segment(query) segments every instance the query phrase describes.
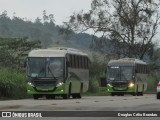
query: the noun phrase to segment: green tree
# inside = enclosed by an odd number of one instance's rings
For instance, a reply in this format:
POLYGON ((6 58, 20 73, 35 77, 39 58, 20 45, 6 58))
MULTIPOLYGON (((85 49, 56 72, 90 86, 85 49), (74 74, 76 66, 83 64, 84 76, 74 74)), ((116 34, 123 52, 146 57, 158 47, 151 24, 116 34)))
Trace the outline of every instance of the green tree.
POLYGON ((41 20, 38 16, 35 20, 35 23, 41 25, 42 23, 41 24, 41 20))
POLYGON ((41 46, 40 42, 38 41, 36 41, 30 40, 26 37, 22 38, 0 38, 0 65, 2 66, 9 67, 13 68, 11 67, 18 67, 19 65, 19 60, 23 57, 25 56, 23 55, 27 55, 30 50, 36 48, 40 48, 41 46))
POLYGON ((81 31, 81 32, 86 31, 90 29, 94 31, 94 34, 102 35, 102 38, 106 37, 107 38, 116 40, 123 43, 126 48, 128 58, 129 57, 134 57, 138 58, 143 59, 144 56, 153 49, 153 39, 155 36, 157 32, 157 28, 159 23, 159 15, 158 11, 159 3, 158 1, 144 0, 110 0, 112 1, 104 0, 93 0, 91 4, 91 9, 89 12, 85 13, 83 11, 79 13, 74 13, 70 18, 69 22, 66 22, 64 26, 65 27, 70 30, 81 31))
POLYGON ((43 10, 43 19, 44 23, 50 22, 54 23, 55 19, 54 21, 54 15, 52 14, 47 15, 46 10, 43 10))

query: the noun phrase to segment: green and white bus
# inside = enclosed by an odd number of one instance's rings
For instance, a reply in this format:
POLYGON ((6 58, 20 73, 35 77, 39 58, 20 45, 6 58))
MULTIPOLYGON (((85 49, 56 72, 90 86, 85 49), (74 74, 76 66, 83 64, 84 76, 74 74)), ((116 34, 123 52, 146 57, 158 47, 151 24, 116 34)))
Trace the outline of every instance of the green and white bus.
POLYGON ((106 88, 107 92, 111 93, 111 96, 117 95, 121 95, 122 96, 125 94, 131 94, 135 96, 135 95, 139 96, 140 94, 142 97, 144 92, 147 88, 147 81, 146 81, 148 73, 148 68, 146 62, 143 62, 142 60, 131 58, 121 58, 123 59, 114 60, 110 60, 108 64, 107 69, 106 78, 108 79, 105 79, 107 87, 106 88))
POLYGON ((56 48, 44 49, 33 50, 28 54, 27 61, 27 67, 26 65, 27 71, 27 93, 29 94, 33 94, 33 99, 37 99, 41 97, 46 96, 47 99, 55 98, 55 96, 61 96, 65 99, 69 98, 71 96, 74 98, 81 98, 82 94, 82 92, 86 92, 88 90, 89 82, 89 71, 88 67, 89 59, 87 55, 83 52, 79 50, 71 48, 55 47, 56 48))

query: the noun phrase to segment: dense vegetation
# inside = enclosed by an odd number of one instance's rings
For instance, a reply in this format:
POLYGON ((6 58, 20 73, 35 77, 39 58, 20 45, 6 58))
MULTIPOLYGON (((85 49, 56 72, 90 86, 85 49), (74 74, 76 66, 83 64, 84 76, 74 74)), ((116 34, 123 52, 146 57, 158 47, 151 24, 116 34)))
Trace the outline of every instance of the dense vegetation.
POLYGON ((26 90, 26 76, 24 68, 24 60, 28 51, 29 51, 34 48, 38 48, 41 47, 40 42, 38 41, 29 40, 28 38, 0 38, 0 77, 0 98, 6 97, 9 98, 23 98, 27 97, 26 90))
POLYGON ((2 68, 1 67, 0 72, 0 98, 15 98, 15 99, 19 98, 23 98, 27 97, 26 90, 26 82, 25 73, 21 71, 16 69, 2 68))

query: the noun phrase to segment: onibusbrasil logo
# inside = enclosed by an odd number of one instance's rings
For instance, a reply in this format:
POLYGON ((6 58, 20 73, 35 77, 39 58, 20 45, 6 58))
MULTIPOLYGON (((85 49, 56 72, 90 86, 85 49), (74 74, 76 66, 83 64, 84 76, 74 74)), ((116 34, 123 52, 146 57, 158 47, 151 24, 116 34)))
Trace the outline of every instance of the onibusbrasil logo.
POLYGON ((39 112, 12 112, 6 111, 8 112, 2 112, 1 115, 2 113, 1 117, 42 117, 42 114, 39 112))

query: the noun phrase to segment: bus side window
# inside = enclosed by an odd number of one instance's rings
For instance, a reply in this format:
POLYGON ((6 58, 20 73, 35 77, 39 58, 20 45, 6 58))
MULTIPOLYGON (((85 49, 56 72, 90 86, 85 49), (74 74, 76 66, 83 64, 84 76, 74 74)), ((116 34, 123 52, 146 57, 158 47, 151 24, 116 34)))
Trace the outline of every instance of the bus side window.
POLYGON ((82 58, 81 60, 82 56, 79 56, 79 68, 82 68, 82 58))
POLYGON ((78 68, 78 57, 79 56, 75 55, 75 68, 78 68))
POLYGON ((144 65, 144 73, 147 73, 146 67, 148 66, 144 65))
POLYGON ((138 65, 137 63, 135 67, 137 68, 135 68, 135 72, 138 73, 138 65))
POLYGON ((73 67, 74 65, 73 60, 74 62, 73 58, 73 55, 70 55, 70 67, 73 67))
POLYGON ((71 65, 71 55, 67 55, 66 62, 67 67, 70 67, 71 65))
POLYGON ((142 65, 138 64, 138 73, 141 73, 141 66, 142 65))
POLYGON ((141 65, 141 73, 143 73, 143 65, 141 65))
POLYGON ((86 57, 87 59, 87 70, 89 67, 89 61, 88 57, 86 57))
POLYGON ((75 55, 72 56, 73 60, 73 68, 76 68, 76 62, 75 55))
POLYGON ((85 66, 85 61, 83 60, 85 60, 83 55, 82 58, 82 67, 84 70, 85 66))
POLYGON ((78 68, 80 68, 80 56, 77 56, 77 60, 78 68))
POLYGON ((85 56, 84 59, 85 65, 84 63, 85 67, 83 68, 87 69, 87 60, 85 56))
POLYGON ((141 65, 141 73, 144 73, 144 65, 141 65))
POLYGON ((144 73, 144 65, 142 65, 142 73, 144 73))

